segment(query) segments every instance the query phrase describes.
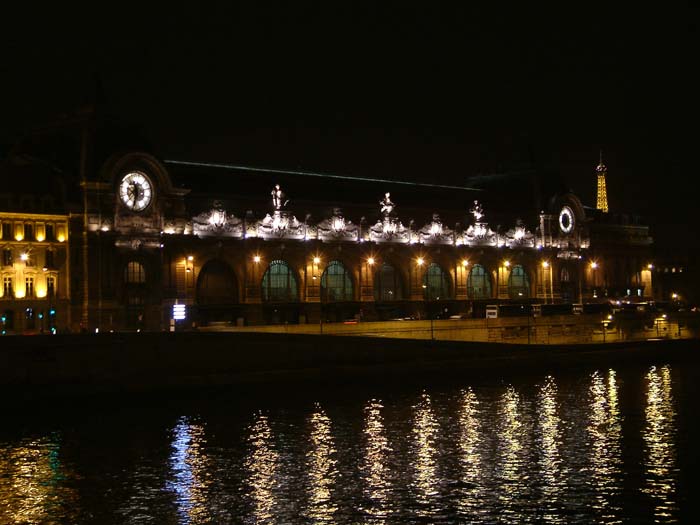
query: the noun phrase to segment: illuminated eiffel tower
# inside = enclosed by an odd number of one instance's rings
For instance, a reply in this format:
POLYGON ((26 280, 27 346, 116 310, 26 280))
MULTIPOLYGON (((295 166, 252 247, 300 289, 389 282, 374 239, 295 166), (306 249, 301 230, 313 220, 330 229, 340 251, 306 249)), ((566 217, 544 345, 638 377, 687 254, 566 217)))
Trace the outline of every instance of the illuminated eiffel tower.
POLYGON ((607 167, 603 164, 602 153, 602 149, 600 152, 600 160, 598 166, 596 167, 597 177, 597 201, 596 208, 606 213, 608 212, 608 205, 606 185, 606 181, 607 167))

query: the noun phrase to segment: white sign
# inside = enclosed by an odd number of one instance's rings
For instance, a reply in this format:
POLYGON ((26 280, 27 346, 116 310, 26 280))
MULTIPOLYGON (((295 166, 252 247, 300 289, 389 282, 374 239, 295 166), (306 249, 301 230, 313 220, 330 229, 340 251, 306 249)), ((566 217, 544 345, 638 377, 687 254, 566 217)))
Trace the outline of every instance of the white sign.
POLYGON ((174 304, 173 307, 173 319, 178 320, 184 320, 186 317, 186 305, 182 304, 174 304))

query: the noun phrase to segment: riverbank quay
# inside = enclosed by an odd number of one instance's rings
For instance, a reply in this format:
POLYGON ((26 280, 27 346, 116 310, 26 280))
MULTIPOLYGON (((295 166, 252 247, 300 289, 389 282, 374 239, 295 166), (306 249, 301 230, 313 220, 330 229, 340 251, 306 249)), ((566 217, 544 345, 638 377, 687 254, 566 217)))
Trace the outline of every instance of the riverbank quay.
POLYGON ((700 339, 684 339, 566 345, 531 345, 346 336, 295 334, 249 333, 154 332, 149 333, 68 334, 55 336, 7 337, 0 341, 0 388, 7 396, 28 397, 62 394, 79 394, 154 391, 171 388, 209 387, 260 384, 276 388, 280 385, 317 384, 329 387, 341 382, 401 381, 409 377, 449 378, 517 373, 524 371, 546 372, 572 368, 662 362, 696 361, 700 353, 700 339))
POLYGON ((303 334, 377 337, 397 339, 415 339, 470 342, 549 345, 643 341, 654 339, 691 339, 700 337, 700 315, 677 313, 626 317, 620 315, 563 315, 540 317, 517 316, 488 319, 409 319, 373 322, 358 322, 354 320, 332 323, 282 324, 258 326, 236 326, 229 323, 213 323, 206 327, 200 327, 199 331, 216 332, 303 334))

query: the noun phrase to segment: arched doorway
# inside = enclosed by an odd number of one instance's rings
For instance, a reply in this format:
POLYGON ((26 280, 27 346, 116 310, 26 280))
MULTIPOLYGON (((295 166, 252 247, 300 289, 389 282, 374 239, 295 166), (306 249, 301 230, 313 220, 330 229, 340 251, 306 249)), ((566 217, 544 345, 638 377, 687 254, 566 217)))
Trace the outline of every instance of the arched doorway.
POLYGON ((262 281, 262 299, 265 305, 263 314, 266 322, 274 324, 285 323, 297 323, 299 318, 298 297, 298 282, 296 276, 291 268, 284 260, 273 260, 265 271, 262 281))
POLYGON ((375 301, 379 302, 388 301, 397 301, 403 299, 403 288, 400 275, 392 265, 387 264, 383 264, 375 276, 374 289, 375 301))
POLYGON ((476 264, 471 268, 467 281, 467 295, 469 299, 475 300, 488 299, 492 297, 491 281, 487 271, 482 265, 476 264))
POLYGON ((321 277, 321 315, 325 320, 332 321, 341 321, 353 317, 356 312, 354 306, 346 303, 353 301, 353 284, 350 272, 347 269, 342 262, 336 260, 330 262, 324 271, 321 277))
POLYGON ((511 299, 527 299, 530 295, 530 282, 527 274, 522 265, 515 265, 512 269, 508 281, 508 294, 511 299))
POLYGON ((333 302, 352 301, 353 297, 353 289, 352 280, 350 274, 345 267, 340 261, 331 261, 324 271, 321 278, 321 296, 323 301, 328 302, 333 302))
POLYGON ((403 281, 399 272, 392 264, 383 263, 374 276, 374 287, 375 309, 377 318, 381 320, 387 320, 407 317, 405 306, 403 303, 404 295, 404 290, 403 281))
POLYGON ((238 298, 238 290, 235 275, 230 266, 221 260, 215 259, 207 262, 200 271, 197 280, 196 293, 197 317, 201 325, 206 325, 212 322, 234 322, 239 313, 238 298))
POLYGON ((425 300, 432 301, 449 299, 450 293, 449 277, 442 267, 435 263, 431 263, 428 267, 424 275, 423 283, 425 300))

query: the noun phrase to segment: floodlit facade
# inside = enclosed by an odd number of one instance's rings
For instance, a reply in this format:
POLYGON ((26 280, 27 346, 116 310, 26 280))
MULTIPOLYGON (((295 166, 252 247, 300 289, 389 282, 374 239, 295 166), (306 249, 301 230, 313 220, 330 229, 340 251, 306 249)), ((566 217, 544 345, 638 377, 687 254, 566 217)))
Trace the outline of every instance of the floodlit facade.
POLYGON ((66 329, 70 324, 70 256, 69 215, 0 212, 0 245, 1 255, 0 276, 2 283, 0 290, 0 330, 5 333, 40 333, 66 329))
MULTIPOLYGON (((498 179, 493 187, 440 189, 435 185, 400 186, 389 181, 345 181, 315 177, 250 174, 243 169, 165 161, 140 151, 121 151, 66 179, 63 187, 51 191, 42 213, 21 204, 26 187, 0 194, 3 260, 0 310, 12 313, 11 329, 16 333, 43 328, 36 318, 54 309, 53 325, 66 330, 164 330, 192 325, 338 322, 350 319, 371 320, 460 316, 484 317, 487 305, 503 303, 582 303, 619 299, 639 301, 653 297, 649 229, 636 218, 586 207, 572 192, 539 179, 537 173, 526 173, 517 180, 498 179), (537 178, 536 191, 525 185, 537 178)), ((63 178, 53 172, 38 187, 63 178)))
MULTIPOLYGON (((380 191, 354 193, 348 201, 367 198, 361 214, 346 213, 341 201, 295 204, 294 185, 271 184, 256 195, 243 197, 212 186, 196 193, 187 187, 187 178, 203 177, 202 172, 186 173, 180 186, 173 182, 172 167, 145 153, 132 152, 111 158, 102 168, 99 178, 87 184, 87 226, 89 241, 90 296, 86 324, 103 329, 169 329, 174 305, 186 305, 185 325, 337 322, 349 319, 373 320, 399 318, 445 317, 457 314, 483 317, 486 304, 504 302, 570 303, 608 300, 617 296, 639 301, 652 295, 651 273, 647 270, 651 240, 646 225, 616 223, 612 215, 585 208, 574 193, 552 194, 538 215, 495 226, 489 220, 488 202, 466 192, 445 201, 445 209, 422 210, 425 221, 418 220, 415 206, 407 216, 393 193, 374 185, 380 191), (316 203, 318 212, 308 213, 316 203)), ((250 193, 251 187, 240 187, 238 191, 250 193)))

